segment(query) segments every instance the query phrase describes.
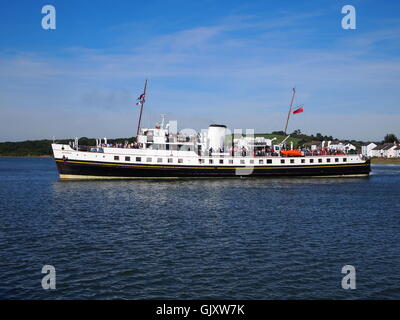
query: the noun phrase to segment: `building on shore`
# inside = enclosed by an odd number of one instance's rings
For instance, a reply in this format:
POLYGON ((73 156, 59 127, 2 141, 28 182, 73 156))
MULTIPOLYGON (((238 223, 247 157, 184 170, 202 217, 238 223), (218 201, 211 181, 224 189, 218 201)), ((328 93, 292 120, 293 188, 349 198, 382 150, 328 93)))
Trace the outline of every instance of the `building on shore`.
POLYGON ((391 158, 400 158, 400 144, 396 143, 387 143, 376 145, 375 143, 371 143, 365 146, 362 146, 362 154, 365 156, 370 157, 391 158))
POLYGON ((370 143, 367 145, 363 145, 361 148, 361 152, 363 156, 369 157, 373 157, 373 149, 377 147, 378 145, 374 143, 370 143))

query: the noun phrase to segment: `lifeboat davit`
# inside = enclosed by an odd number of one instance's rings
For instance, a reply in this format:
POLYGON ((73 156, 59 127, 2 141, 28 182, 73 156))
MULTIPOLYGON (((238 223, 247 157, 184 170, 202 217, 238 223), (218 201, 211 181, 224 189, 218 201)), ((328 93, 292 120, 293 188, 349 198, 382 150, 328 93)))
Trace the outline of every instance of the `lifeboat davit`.
POLYGON ((302 156, 302 155, 301 151, 297 150, 282 150, 280 151, 281 155, 286 156, 302 156))

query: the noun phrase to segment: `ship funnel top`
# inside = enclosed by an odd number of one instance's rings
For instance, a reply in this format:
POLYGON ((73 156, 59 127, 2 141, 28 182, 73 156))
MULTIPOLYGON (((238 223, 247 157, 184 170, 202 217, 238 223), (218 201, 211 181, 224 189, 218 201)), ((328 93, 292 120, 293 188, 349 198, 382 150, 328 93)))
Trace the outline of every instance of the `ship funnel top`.
POLYGON ((226 125, 216 124, 212 124, 208 126, 211 127, 217 127, 226 128, 226 125))

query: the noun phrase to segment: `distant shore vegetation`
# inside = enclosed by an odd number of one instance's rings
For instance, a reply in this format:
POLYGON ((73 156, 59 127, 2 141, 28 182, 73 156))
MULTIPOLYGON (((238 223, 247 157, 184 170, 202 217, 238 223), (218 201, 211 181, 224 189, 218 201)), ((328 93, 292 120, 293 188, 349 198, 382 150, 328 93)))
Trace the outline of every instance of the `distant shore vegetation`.
MULTIPOLYGON (((45 140, 30 140, 18 142, 0 142, 0 156, 17 157, 31 157, 52 156, 52 151, 51 144, 54 142, 52 140, 43 139, 45 140)), ((84 145, 91 146, 96 145, 96 139, 92 138, 83 137, 79 139, 79 144, 84 145)), ((114 144, 117 143, 122 143, 126 141, 133 142, 136 138, 118 138, 116 139, 108 139, 108 143, 114 144)), ((75 139, 59 139, 54 141, 55 143, 68 144, 75 139)))

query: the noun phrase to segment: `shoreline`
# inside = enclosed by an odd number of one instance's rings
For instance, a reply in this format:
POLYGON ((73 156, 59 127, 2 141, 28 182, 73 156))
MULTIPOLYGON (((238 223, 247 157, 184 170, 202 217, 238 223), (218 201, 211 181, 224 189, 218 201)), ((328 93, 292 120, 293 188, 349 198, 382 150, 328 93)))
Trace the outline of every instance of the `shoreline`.
POLYGON ((50 155, 45 155, 29 156, 12 156, 4 155, 0 155, 0 158, 50 158, 54 157, 50 155))
POLYGON ((371 164, 374 165, 400 165, 400 158, 371 158, 371 164))

